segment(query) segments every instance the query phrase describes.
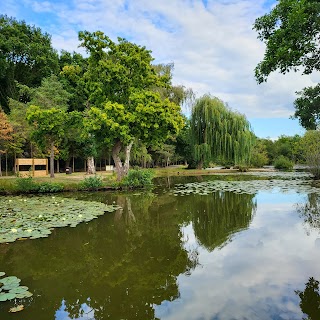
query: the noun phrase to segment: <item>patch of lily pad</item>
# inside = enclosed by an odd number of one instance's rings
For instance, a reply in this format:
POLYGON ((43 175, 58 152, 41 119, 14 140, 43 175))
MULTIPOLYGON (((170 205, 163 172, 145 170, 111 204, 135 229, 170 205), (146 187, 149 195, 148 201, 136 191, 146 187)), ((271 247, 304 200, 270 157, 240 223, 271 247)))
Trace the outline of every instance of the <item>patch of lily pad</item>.
POLYGON ((29 291, 27 286, 21 286, 20 284, 21 280, 15 276, 11 276, 3 277, 5 276, 5 272, 0 272, 0 302, 3 302, 8 300, 19 299, 28 298, 32 296, 33 294, 29 291))
POLYGON ((86 201, 60 197, 39 196, 27 197, 10 197, 4 196, 0 198, 0 243, 4 243, 13 242, 17 240, 30 239, 34 239, 48 237, 53 229, 59 227, 76 227, 79 223, 90 221, 107 212, 112 212, 120 208, 115 205, 108 205, 98 202, 86 201))
POLYGON ((178 195, 183 196, 191 194, 206 195, 216 192, 225 191, 241 194, 255 194, 260 191, 289 193, 294 192, 306 194, 316 193, 320 195, 320 189, 311 185, 310 175, 305 173, 288 173, 277 172, 273 173, 259 173, 261 174, 253 173, 258 177, 265 177, 269 179, 262 179, 243 181, 231 181, 217 180, 201 182, 195 182, 183 184, 176 184, 173 192, 177 197, 178 195))

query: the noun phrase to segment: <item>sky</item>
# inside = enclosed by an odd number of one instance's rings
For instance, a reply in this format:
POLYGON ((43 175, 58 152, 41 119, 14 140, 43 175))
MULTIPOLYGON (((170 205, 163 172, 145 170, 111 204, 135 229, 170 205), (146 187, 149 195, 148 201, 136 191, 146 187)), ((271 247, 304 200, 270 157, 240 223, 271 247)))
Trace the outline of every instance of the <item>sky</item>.
MULTIPOLYGON (((303 75, 299 72, 283 75, 276 72, 270 75, 266 83, 258 85, 254 77, 254 68, 263 58, 265 48, 263 43, 257 39, 257 34, 252 28, 254 22, 257 17, 269 12, 276 2, 272 0, 142 0, 27 0, 6 0, 0 2, 0 13, 14 17, 19 20, 25 20, 27 24, 34 25, 51 35, 53 47, 59 51, 63 49, 85 53, 79 49, 78 32, 87 30, 91 32, 101 30, 114 41, 119 37, 123 37, 152 51, 156 63, 174 63, 173 84, 192 88, 198 98, 206 93, 218 97, 227 103, 232 110, 245 114, 252 126, 253 130, 258 137, 275 139, 281 135, 303 135, 304 131, 297 120, 290 119, 294 112, 293 104, 297 91, 301 91, 304 87, 316 85, 320 79, 319 74, 303 75)), ((183 110, 187 115, 191 110, 183 110)))

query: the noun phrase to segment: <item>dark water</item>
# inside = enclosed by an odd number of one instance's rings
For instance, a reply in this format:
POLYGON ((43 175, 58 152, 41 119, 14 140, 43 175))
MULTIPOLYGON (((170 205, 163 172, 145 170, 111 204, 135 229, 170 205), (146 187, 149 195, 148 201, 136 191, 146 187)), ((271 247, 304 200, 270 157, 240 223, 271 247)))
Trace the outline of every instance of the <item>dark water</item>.
POLYGON ((320 241, 318 209, 320 202, 317 195, 286 193, 260 192, 254 195, 218 192, 205 196, 196 195, 175 196, 166 188, 159 188, 149 192, 74 194, 70 196, 85 200, 119 204, 123 209, 90 222, 81 224, 75 228, 58 228, 47 238, 0 245, 0 271, 5 271, 7 275, 16 275, 35 295, 31 298, 16 302, 23 303, 26 309, 18 314, 7 313, 15 302, 0 302, 0 319, 44 320, 93 319, 235 319, 308 319, 320 319, 318 279, 320 281, 320 241))

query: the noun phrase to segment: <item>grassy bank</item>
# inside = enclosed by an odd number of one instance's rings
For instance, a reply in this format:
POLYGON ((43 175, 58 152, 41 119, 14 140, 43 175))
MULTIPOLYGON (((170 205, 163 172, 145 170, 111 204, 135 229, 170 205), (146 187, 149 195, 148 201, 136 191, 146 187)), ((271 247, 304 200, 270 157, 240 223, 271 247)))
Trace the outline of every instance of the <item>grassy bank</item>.
MULTIPOLYGON (((31 193, 67 191, 113 189, 125 186, 130 187, 140 187, 142 186, 132 181, 122 185, 116 182, 116 175, 100 171, 102 172, 97 172, 97 175, 88 175, 83 172, 77 172, 70 174, 60 173, 56 173, 54 178, 47 177, 18 178, 14 176, 0 177, 0 194, 24 193, 31 192, 31 193)), ((150 177, 184 176, 209 175, 223 173, 235 173, 240 171, 233 169, 213 169, 201 170, 197 169, 189 170, 182 166, 170 166, 172 167, 148 169, 151 173, 150 177)), ((143 172, 143 170, 139 170, 138 171, 143 172)))

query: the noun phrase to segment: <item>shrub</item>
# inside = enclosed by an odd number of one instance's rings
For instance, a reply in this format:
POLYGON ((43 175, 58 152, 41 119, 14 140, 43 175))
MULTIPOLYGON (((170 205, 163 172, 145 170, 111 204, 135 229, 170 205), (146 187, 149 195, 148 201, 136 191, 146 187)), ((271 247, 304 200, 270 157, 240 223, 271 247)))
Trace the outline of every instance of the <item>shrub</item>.
POLYGON ((274 165, 276 169, 291 170, 293 167, 293 163, 287 158, 281 155, 275 160, 274 165))
POLYGON ((38 191, 39 187, 35 182, 34 182, 32 177, 18 177, 15 182, 15 186, 17 191, 22 192, 31 192, 38 191))
POLYGON ((80 184, 80 189, 97 190, 97 189, 102 187, 103 185, 102 177, 100 176, 95 175, 95 176, 88 177, 83 180, 80 184))
POLYGON ((152 179, 154 174, 153 171, 149 170, 137 169, 139 170, 129 170, 128 174, 124 179, 122 182, 123 185, 129 187, 145 187, 152 186, 152 179))
POLYGON ((45 183, 40 183, 38 188, 38 192, 43 193, 52 193, 61 191, 65 188, 64 187, 62 184, 47 182, 43 182, 45 183))

